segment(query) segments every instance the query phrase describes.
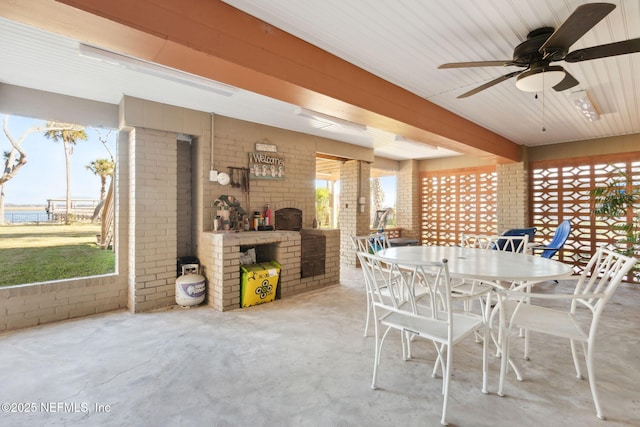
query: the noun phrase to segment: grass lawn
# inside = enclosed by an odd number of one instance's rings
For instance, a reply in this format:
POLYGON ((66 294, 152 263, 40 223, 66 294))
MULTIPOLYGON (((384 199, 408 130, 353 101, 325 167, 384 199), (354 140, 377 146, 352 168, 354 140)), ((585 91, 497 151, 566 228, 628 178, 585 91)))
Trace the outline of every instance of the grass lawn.
POLYGON ((100 234, 100 224, 78 224, 66 225, 49 224, 43 225, 14 225, 0 226, 0 286, 7 286, 105 274, 115 272, 115 255, 113 251, 100 249, 96 244, 96 234, 100 234))

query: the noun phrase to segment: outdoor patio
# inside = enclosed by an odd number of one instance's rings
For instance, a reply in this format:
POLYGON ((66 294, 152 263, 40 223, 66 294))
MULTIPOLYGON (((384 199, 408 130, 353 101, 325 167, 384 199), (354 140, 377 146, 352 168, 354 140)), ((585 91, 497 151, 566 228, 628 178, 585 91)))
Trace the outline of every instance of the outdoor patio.
MULTIPOLYGON (((178 308, 141 314, 121 311, 1 334, 0 361, 2 425, 19 426, 96 425, 119 426, 127 425, 288 426, 439 426, 442 402, 441 379, 430 376, 435 354, 432 344, 416 340, 413 361, 402 363, 398 335, 390 336, 385 348, 379 378, 380 390, 370 390, 374 339, 362 336, 365 308, 365 293, 361 273, 358 269, 343 267, 340 285, 246 309, 218 313, 207 306, 189 309, 178 308), (13 409, 24 413, 6 413, 13 409)), ((596 355, 600 397, 607 421, 597 420, 587 381, 576 380, 568 342, 549 338, 541 345, 543 336, 532 334, 531 361, 521 360, 521 344, 517 340, 512 353, 526 380, 518 383, 512 373, 506 381, 504 398, 496 395, 500 359, 491 356, 489 364, 489 395, 480 392, 481 371, 480 346, 471 338, 455 349, 449 408, 450 426, 635 426, 640 424, 640 334, 640 288, 623 283, 603 314, 596 355)), ((551 281, 538 286, 551 292, 569 288, 571 281, 555 286, 551 281)))

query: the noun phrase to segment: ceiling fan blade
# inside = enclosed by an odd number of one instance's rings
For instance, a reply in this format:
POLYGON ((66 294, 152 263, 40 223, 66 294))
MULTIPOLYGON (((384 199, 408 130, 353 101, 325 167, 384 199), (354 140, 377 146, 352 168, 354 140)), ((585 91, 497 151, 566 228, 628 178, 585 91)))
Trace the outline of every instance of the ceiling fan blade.
POLYGON ((578 85, 579 83, 572 75, 565 70, 565 76, 563 80, 559 83, 552 87, 556 91, 563 91, 569 89, 578 85))
POLYGON ((448 63, 438 66, 438 69, 463 68, 478 67, 501 66, 518 65, 514 64, 512 60, 495 60, 493 61, 484 61, 466 62, 448 63))
POLYGON ((479 86, 472 90, 458 96, 457 98, 460 99, 468 97, 484 90, 497 84, 516 76, 525 70, 518 71, 512 72, 490 81, 480 86, 479 86))
POLYGON ((583 61, 607 57, 640 52, 640 38, 634 39, 623 41, 576 50, 570 53, 565 57, 565 61, 570 63, 583 61))
MULTIPOLYGON (((570 47, 588 31, 611 12, 617 6, 607 3, 592 3, 582 5, 577 8, 546 41, 539 50, 542 54, 554 53, 561 49, 566 54, 570 47)), ((554 58, 555 61, 563 58, 554 58)))

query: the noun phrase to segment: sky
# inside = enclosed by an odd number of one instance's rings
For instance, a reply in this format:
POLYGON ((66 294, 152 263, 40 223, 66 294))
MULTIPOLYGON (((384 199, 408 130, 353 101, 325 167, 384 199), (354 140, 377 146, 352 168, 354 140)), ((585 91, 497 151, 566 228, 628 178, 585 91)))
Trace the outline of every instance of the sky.
MULTIPOLYGON (((64 151, 62 142, 55 142, 44 137, 42 132, 35 132, 28 135, 20 145, 27 156, 27 163, 19 170, 15 176, 5 184, 5 205, 35 205, 42 206, 46 205, 48 199, 66 199, 66 180, 64 151)), ((92 161, 101 158, 109 158, 109 154, 99 138, 98 129, 105 138, 108 130, 102 129, 86 128, 88 139, 84 141, 78 141, 71 156, 71 198, 82 198, 99 199, 100 187, 100 178, 84 167, 92 161)), ((44 126, 47 119, 37 120, 16 116, 9 116, 8 127, 10 133, 16 141, 21 137, 25 130, 33 126, 44 126)), ((11 149, 11 145, 4 132, 0 130, 0 153, 4 154, 11 149)), ((117 131, 112 131, 109 138, 109 147, 114 156, 117 131)), ((0 115, 0 124, 4 119, 5 115, 0 115)), ((4 155, 0 160, 4 167, 4 155)))

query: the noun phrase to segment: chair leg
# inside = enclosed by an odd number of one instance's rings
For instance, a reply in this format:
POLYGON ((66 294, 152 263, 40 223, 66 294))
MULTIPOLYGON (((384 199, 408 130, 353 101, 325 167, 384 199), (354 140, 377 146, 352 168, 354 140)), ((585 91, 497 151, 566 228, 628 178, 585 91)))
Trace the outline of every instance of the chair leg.
POLYGON ((504 339, 501 343, 501 360, 499 380, 498 388, 497 393, 500 397, 504 396, 503 389, 504 385, 504 381, 507 373, 509 360, 509 339, 504 339))
POLYGON ((372 304, 371 297, 367 291, 367 305, 366 318, 364 332, 364 337, 367 337, 368 330, 370 318, 370 314, 372 309, 372 304))
POLYGON ((381 344, 380 346, 379 327, 377 319, 373 319, 375 320, 374 329, 375 336, 374 357, 374 361, 372 381, 371 388, 375 390, 377 387, 376 383, 377 377, 377 373, 379 362, 380 356, 380 352, 381 344))
POLYGON ((482 360, 482 391, 484 394, 488 394, 487 385, 487 380, 488 362, 487 358, 488 350, 488 339, 485 338, 488 337, 488 327, 486 323, 484 325, 483 332, 485 339, 483 339, 482 360))
MULTIPOLYGON (((576 378, 580 379, 584 379, 581 372, 580 363, 577 356, 576 345, 574 340, 570 340, 571 353, 572 353, 573 360, 576 371, 576 378)), ((585 358, 586 356, 586 350, 585 352, 585 358)))
POLYGON ((433 343, 437 353, 437 357, 432 373, 432 377, 435 378, 437 377, 437 372, 438 366, 440 366, 442 370, 443 374, 443 378, 444 380, 446 366, 444 365, 444 361, 442 353, 442 349, 444 348, 444 344, 443 344, 439 347, 437 343, 434 341, 433 343))
POLYGON ((593 358, 590 344, 587 349, 586 356, 587 373, 590 387, 596 410, 596 416, 604 421, 605 417, 602 412, 599 402, 596 386, 596 381, 593 368, 593 358))
POLYGON ((450 378, 451 374, 450 369, 452 361, 452 350, 451 346, 447 346, 447 358, 446 365, 443 372, 444 377, 443 392, 444 395, 443 400, 443 408, 442 412, 441 425, 449 425, 446 419, 447 411, 448 399, 450 378))

